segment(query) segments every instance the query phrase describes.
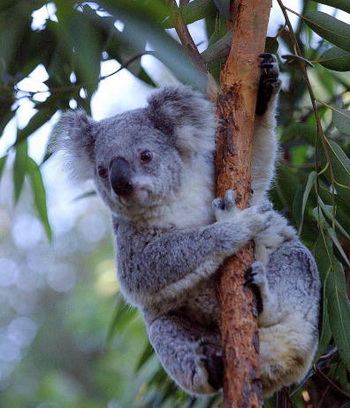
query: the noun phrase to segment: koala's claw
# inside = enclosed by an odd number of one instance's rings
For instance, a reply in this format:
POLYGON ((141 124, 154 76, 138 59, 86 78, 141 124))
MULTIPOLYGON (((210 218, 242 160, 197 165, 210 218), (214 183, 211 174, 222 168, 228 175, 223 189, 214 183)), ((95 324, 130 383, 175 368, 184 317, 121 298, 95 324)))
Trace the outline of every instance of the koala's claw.
POLYGON ((230 211, 234 209, 235 209, 236 205, 235 204, 236 195, 234 191, 230 189, 229 189, 225 191, 224 198, 224 202, 225 210, 230 211))
POLYGON ((224 198, 217 198, 213 200, 212 205, 217 220, 218 220, 222 218, 224 214, 232 213, 236 211, 236 207, 235 202, 236 195, 234 191, 232 190, 226 190, 225 195, 224 193, 224 198))
POLYGON ((264 289, 267 284, 266 273, 264 265, 260 262, 256 261, 251 264, 251 265, 246 271, 244 275, 245 281, 245 285, 248 286, 254 285, 258 287, 260 289, 264 289))
POLYGON ((264 115, 268 108, 268 105, 273 96, 277 94, 280 88, 281 82, 278 78, 279 76, 279 70, 277 58, 273 54, 265 53, 258 56, 263 59, 260 65, 261 71, 261 75, 258 92, 258 99, 256 109, 256 114, 260 116, 264 115))
POLYGON ((273 208, 272 204, 269 200, 265 200, 261 206, 259 207, 259 211, 262 213, 269 211, 271 211, 273 208))

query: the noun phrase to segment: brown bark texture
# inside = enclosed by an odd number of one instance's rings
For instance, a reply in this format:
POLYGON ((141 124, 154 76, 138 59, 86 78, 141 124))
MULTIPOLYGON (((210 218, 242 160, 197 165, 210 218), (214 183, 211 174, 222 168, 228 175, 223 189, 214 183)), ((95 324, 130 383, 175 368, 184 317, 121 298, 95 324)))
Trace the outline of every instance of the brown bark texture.
MULTIPOLYGON (((221 73, 221 91, 217 99, 217 113, 219 121, 217 140, 216 165, 217 196, 223 196, 226 189, 232 188, 236 191, 238 208, 248 207, 251 193, 251 157, 255 110, 260 73, 259 66, 259 56, 264 50, 267 27, 271 6, 271 0, 234 0, 231 10, 234 35, 229 57, 221 73)), ((238 254, 226 262, 222 268, 218 286, 218 295, 221 311, 221 329, 224 352, 224 408, 257 408, 262 406, 262 398, 259 368, 257 314, 253 293, 244 284, 244 273, 253 260, 253 244, 249 244, 238 254)))

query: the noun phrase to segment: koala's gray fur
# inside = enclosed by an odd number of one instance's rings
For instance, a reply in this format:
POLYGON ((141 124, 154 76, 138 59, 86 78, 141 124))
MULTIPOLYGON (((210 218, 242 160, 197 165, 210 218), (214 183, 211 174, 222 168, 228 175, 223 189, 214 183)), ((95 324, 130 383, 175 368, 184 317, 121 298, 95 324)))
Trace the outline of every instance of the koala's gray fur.
POLYGON ((82 111, 64 113, 54 131, 55 149, 64 149, 69 167, 83 179, 92 178, 99 194, 111 211, 116 238, 118 275, 122 291, 129 302, 138 306, 144 316, 150 340, 165 370, 184 389, 193 394, 213 393, 222 386, 222 356, 219 328, 219 314, 216 296, 216 271, 225 259, 234 254, 251 239, 255 240, 255 262, 252 266, 248 280, 259 288, 263 307, 259 320, 260 354, 261 373, 265 396, 270 394, 284 385, 301 380, 310 367, 317 345, 318 331, 319 279, 314 260, 309 252, 299 241, 295 231, 282 216, 265 204, 265 195, 273 177, 277 146, 274 134, 276 97, 279 87, 277 62, 271 55, 264 55, 255 129, 252 166, 252 185, 254 193, 251 207, 244 210, 237 210, 233 192, 228 191, 224 198, 214 200, 214 176, 215 120, 211 104, 201 95, 184 86, 165 88, 152 94, 147 107, 123 113, 96 123, 82 111))

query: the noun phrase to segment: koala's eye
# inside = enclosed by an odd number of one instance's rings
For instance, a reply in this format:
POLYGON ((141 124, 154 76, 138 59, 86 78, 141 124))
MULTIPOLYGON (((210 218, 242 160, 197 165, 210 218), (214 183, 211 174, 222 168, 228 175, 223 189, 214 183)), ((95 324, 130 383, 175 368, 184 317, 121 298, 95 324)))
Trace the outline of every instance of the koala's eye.
POLYGON ((139 156, 140 160, 141 163, 144 164, 151 162, 153 158, 153 153, 151 151, 147 150, 143 151, 142 151, 139 156))
POLYGON ((108 169, 105 167, 101 165, 99 165, 97 170, 98 174, 101 178, 106 179, 108 176, 108 169))

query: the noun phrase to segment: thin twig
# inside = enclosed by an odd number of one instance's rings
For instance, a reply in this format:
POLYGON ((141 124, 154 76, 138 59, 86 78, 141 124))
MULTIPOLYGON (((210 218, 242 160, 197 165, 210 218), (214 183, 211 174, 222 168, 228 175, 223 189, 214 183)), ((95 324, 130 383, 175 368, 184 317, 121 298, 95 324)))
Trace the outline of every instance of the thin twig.
POLYGON ((171 17, 176 31, 182 44, 190 57, 203 72, 207 74, 208 70, 203 58, 199 52, 197 47, 188 29, 186 24, 184 23, 182 18, 181 11, 176 2, 176 0, 167 0, 172 6, 173 10, 173 14, 171 17))
POLYGON ((331 387, 331 385, 327 385, 326 389, 325 390, 322 394, 321 398, 317 407, 317 408, 321 408, 324 401, 331 387))
POLYGON ((321 370, 316 366, 314 367, 316 374, 318 374, 324 379, 336 390, 344 396, 349 399, 350 399, 350 394, 345 391, 342 389, 336 384, 321 370))

